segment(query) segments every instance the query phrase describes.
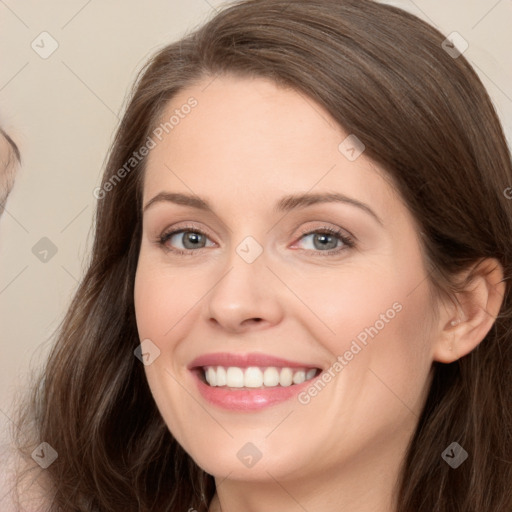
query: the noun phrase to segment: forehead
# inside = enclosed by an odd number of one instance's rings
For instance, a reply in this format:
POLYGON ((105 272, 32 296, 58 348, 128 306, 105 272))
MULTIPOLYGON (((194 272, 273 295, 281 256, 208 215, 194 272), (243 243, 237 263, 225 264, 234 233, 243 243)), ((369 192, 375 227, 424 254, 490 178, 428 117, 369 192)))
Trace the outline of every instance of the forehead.
POLYGON ((338 191, 374 205, 374 209, 384 212, 391 209, 397 198, 385 172, 363 155, 351 162, 340 149, 340 143, 350 135, 342 129, 325 109, 303 94, 292 89, 279 87, 268 79, 227 76, 213 78, 208 78, 179 92, 168 104, 160 119, 161 138, 149 154, 144 185, 144 202, 164 189, 190 192, 209 198, 214 205, 217 198, 229 197, 232 204, 238 199, 241 206, 248 205, 249 195, 267 203, 270 199, 288 193, 338 191), (188 107, 191 97, 196 105, 192 108, 188 107))

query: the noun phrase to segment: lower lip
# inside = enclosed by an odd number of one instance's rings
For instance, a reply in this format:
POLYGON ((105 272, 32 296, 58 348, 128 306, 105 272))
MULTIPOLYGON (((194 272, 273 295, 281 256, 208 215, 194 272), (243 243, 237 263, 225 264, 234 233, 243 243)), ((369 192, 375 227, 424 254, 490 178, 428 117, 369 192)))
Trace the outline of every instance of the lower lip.
POLYGON ((253 411, 258 410, 287 401, 294 397, 301 391, 311 385, 321 374, 300 384, 292 385, 284 387, 280 386, 265 388, 241 388, 233 390, 222 387, 210 386, 202 381, 199 375, 202 370, 195 369, 191 371, 196 381, 200 394, 209 402, 225 409, 239 411, 253 411))

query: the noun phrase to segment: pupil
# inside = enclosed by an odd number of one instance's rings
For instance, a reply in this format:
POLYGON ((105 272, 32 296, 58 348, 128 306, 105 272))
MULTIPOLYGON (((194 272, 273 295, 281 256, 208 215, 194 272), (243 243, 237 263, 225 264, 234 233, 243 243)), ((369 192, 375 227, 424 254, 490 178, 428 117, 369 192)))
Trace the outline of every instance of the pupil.
POLYGON ((321 246, 321 247, 326 248, 326 247, 328 243, 328 239, 332 239, 333 242, 334 240, 334 246, 328 248, 335 248, 336 246, 336 239, 330 235, 328 234, 318 234, 316 239, 314 240, 322 241, 321 246), (327 244, 326 244, 322 242, 327 241, 327 244))
POLYGON ((185 237, 184 240, 184 245, 186 248, 193 248, 198 246, 197 242, 200 240, 198 240, 202 235, 198 233, 189 232, 185 237), (187 247, 187 244, 190 243, 191 241, 191 246, 187 247))

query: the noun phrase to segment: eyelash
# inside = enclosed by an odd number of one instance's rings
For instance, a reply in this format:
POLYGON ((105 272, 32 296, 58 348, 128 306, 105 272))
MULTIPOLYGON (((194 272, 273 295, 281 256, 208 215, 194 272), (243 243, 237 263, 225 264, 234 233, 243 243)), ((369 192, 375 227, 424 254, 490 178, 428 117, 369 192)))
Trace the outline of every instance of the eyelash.
MULTIPOLYGON (((314 230, 306 230, 301 232, 299 240, 306 235, 319 234, 333 235, 343 242, 344 247, 324 251, 306 250, 302 251, 311 252, 315 255, 326 256, 336 255, 345 250, 355 247, 355 241, 353 237, 344 233, 339 229, 325 226, 314 230)), ((199 234, 208 238, 207 234, 193 226, 185 226, 180 228, 180 229, 164 232, 159 236, 156 242, 158 245, 170 252, 185 256, 194 256, 199 250, 185 250, 173 248, 171 249, 166 246, 167 241, 173 236, 179 233, 191 232, 195 234, 199 234)), ((205 247, 199 248, 204 249, 205 247)))

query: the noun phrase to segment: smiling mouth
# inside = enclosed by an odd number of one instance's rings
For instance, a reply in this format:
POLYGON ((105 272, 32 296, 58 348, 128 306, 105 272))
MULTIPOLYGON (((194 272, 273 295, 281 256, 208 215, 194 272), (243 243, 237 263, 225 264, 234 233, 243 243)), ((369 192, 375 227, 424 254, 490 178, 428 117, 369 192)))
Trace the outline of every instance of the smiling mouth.
POLYGON ((242 368, 234 366, 227 367, 221 366, 205 366, 196 369, 200 380, 211 387, 221 387, 227 389, 247 389, 281 387, 286 387, 300 384, 313 379, 320 374, 322 370, 318 368, 301 368, 279 367, 272 366, 264 367, 251 366, 242 368))

